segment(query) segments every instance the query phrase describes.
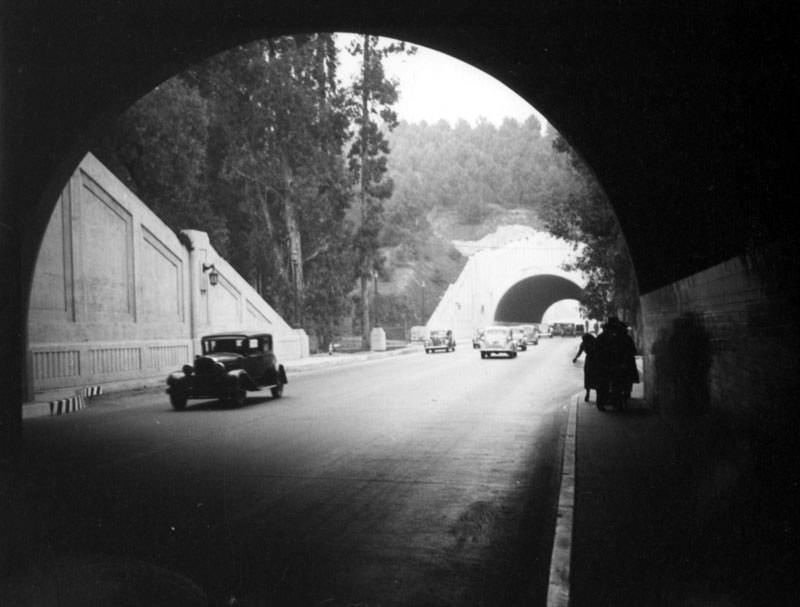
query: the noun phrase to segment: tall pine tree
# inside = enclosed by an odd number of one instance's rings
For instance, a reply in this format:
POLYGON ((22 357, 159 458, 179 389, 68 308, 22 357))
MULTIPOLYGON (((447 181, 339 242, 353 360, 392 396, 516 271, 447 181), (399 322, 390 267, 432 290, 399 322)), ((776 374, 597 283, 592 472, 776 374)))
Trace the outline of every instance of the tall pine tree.
POLYGON ((384 70, 383 60, 388 56, 399 53, 413 53, 417 50, 403 42, 382 43, 379 37, 364 34, 352 42, 348 50, 354 56, 360 58, 360 72, 353 86, 353 93, 359 104, 359 111, 355 121, 357 132, 349 153, 349 168, 358 189, 358 224, 354 241, 354 248, 356 259, 356 276, 360 286, 361 324, 363 348, 369 347, 371 329, 369 285, 381 270, 382 262, 379 253, 379 237, 383 223, 383 202, 392 196, 393 184, 386 176, 389 146, 382 129, 393 130, 398 124, 397 113, 392 109, 398 99, 398 83, 388 78, 384 70))

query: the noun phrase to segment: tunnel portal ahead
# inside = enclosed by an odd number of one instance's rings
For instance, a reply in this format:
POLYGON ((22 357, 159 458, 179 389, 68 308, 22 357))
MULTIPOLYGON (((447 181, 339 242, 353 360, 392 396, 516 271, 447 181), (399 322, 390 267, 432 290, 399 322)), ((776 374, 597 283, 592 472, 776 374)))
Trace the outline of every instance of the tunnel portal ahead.
POLYGON ((510 323, 540 323, 544 314, 551 305, 559 301, 569 299, 580 299, 582 291, 581 287, 572 280, 559 276, 547 274, 528 277, 516 283, 502 295, 495 311, 494 318, 495 322, 510 323))
POLYGON ((426 324, 430 328, 452 328, 458 337, 465 338, 495 322, 518 322, 527 324, 539 322, 549 307, 558 301, 579 299, 585 282, 585 277, 579 271, 563 269, 573 264, 576 252, 572 245, 549 234, 526 226, 505 226, 478 242, 457 242, 470 257, 456 282, 450 285, 426 324))

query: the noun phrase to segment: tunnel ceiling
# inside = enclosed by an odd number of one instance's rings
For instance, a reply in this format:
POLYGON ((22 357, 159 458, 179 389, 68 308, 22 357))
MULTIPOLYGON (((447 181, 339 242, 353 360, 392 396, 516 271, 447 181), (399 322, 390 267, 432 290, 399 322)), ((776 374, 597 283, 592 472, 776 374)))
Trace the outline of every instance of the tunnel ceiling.
POLYGON ((515 284, 501 297, 493 319, 498 322, 531 323, 540 323, 545 312, 552 304, 565 299, 580 299, 582 289, 575 283, 570 280, 554 275, 538 275, 523 279, 515 284))
POLYGON ((221 50, 260 38, 304 31, 364 31, 411 41, 455 56, 501 80, 540 110, 590 166, 605 190, 623 228, 643 294, 747 251, 751 244, 794 235, 797 218, 779 211, 794 200, 794 155, 785 148, 795 140, 786 128, 795 112, 790 58, 796 38, 793 3, 771 3, 768 11, 756 0, 699 10, 694 4, 654 12, 614 1, 572 5, 561 2, 504 3, 482 0, 473 3, 409 1, 364 10, 363 2, 221 0, 198 7, 195 0, 109 2, 101 0, 6 3, 0 36, 3 87, 0 91, 3 120, 0 223, 29 231, 20 236, 28 284, 38 246, 61 187, 89 146, 93 132, 99 132, 123 109, 162 81, 221 50))

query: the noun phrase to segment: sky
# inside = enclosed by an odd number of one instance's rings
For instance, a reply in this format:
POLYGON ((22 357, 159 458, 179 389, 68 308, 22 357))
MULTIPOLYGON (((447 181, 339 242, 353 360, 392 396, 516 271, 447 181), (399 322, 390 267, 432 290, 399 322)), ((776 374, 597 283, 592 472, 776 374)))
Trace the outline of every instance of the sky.
MULTIPOLYGON (((462 118, 474 126, 480 117, 499 127, 505 117, 511 117, 522 123, 532 114, 537 115, 543 126, 547 121, 525 100, 496 79, 466 63, 442 53, 417 45, 417 52, 413 55, 396 55, 385 59, 384 66, 387 75, 399 81, 400 97, 395 107, 401 121, 434 123, 443 119, 453 124, 462 118)), ((340 74, 344 82, 349 82, 358 68, 357 61, 346 52, 340 52, 341 65, 340 74)), ((355 35, 339 33, 336 39, 341 50, 355 35)))

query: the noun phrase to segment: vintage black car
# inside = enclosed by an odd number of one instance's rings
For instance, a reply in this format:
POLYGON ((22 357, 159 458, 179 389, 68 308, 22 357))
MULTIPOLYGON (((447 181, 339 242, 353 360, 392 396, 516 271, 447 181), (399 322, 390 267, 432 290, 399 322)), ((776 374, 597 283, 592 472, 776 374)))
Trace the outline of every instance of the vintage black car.
POLYGON ((201 341, 202 354, 195 357, 194 365, 184 365, 182 370, 170 374, 167 379, 167 392, 174 410, 183 410, 186 406, 188 399, 207 399, 216 398, 240 406, 244 404, 247 391, 269 388, 274 399, 282 396, 284 385, 288 382, 283 365, 278 364, 273 349, 273 342, 271 334, 251 332, 232 332, 204 336, 201 341))
POLYGON ((442 350, 446 352, 455 351, 456 345, 452 330, 445 330, 432 330, 428 336, 424 343, 426 353, 430 353, 438 350, 442 350))

